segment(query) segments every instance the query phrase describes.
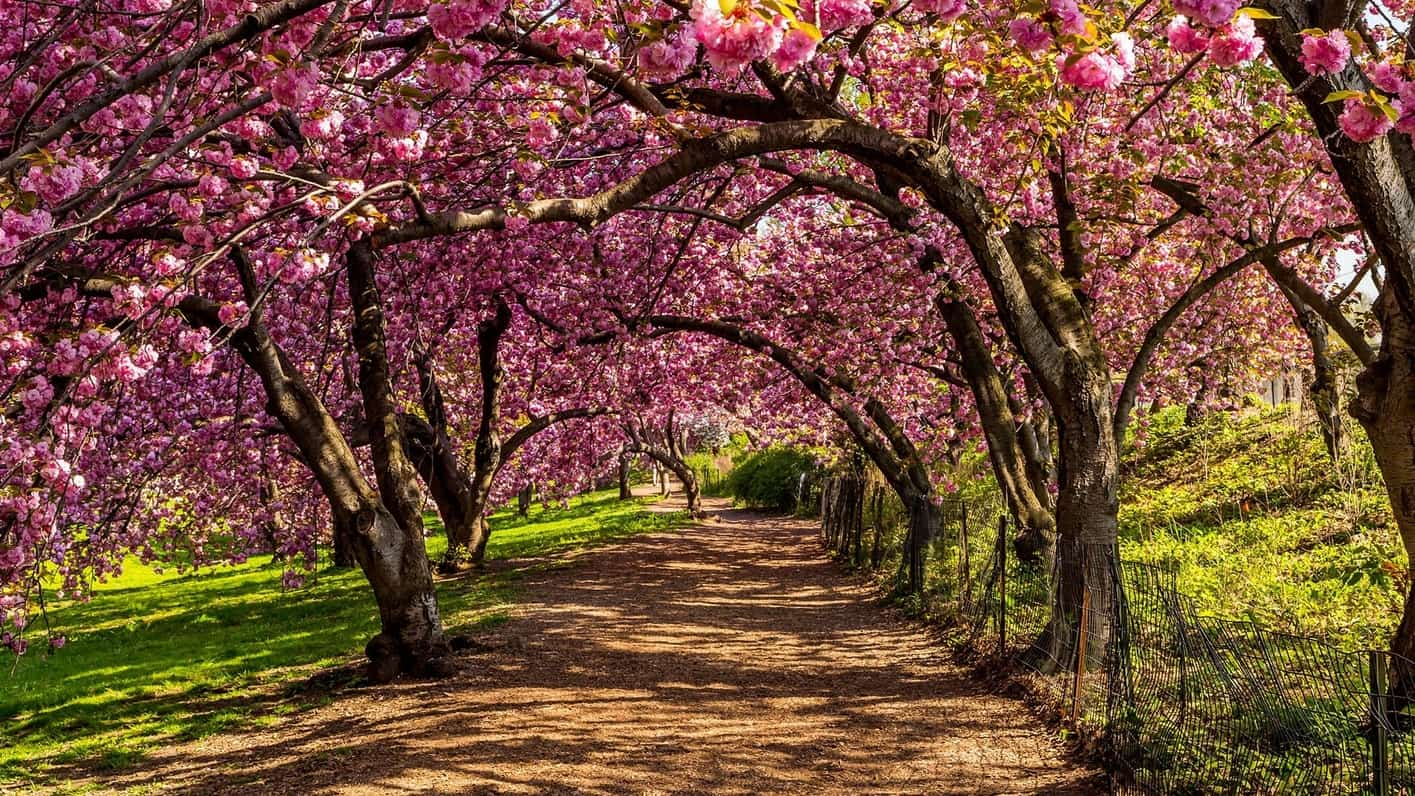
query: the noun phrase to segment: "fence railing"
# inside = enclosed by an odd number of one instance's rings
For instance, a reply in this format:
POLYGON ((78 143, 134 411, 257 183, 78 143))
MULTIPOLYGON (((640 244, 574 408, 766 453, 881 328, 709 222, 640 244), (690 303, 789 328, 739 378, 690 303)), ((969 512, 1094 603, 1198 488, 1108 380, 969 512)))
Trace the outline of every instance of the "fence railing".
MULTIPOLYGON (((1318 639, 1277 632, 1249 622, 1200 615, 1176 586, 1174 571, 1121 560, 1113 546, 1080 545, 1052 550, 1046 560, 1027 561, 1014 554, 1010 521, 996 496, 969 500, 946 499, 930 541, 922 608, 955 627, 958 640, 975 652, 1018 664, 1026 681, 1049 696, 1063 718, 1108 756, 1120 789, 1149 793, 1415 794, 1415 663, 1383 651, 1347 651, 1318 639)), ((800 494, 801 513, 820 512, 824 544, 842 561, 897 579, 900 574, 905 522, 903 506, 886 486, 861 476, 803 476, 800 494)))

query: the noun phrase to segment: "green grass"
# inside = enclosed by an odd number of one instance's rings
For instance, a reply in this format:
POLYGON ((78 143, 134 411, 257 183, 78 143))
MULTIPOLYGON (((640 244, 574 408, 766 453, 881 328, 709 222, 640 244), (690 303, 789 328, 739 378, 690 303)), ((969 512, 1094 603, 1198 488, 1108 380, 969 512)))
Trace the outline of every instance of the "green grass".
MULTIPOLYGON (((48 613, 55 632, 68 636, 69 644, 46 658, 37 652, 6 662, 0 672, 0 783, 40 783, 61 778, 66 765, 117 770, 135 765, 153 746, 271 722, 277 717, 329 698, 323 689, 303 687, 316 672, 360 660, 363 643, 377 631, 376 607, 365 580, 357 570, 326 570, 311 578, 304 589, 281 592, 281 567, 265 557, 242 565, 183 575, 159 572, 134 560, 119 577, 98 586, 90 602, 52 604, 48 613)), ((527 519, 503 511, 493 517, 488 557, 494 559, 537 557, 680 524, 680 515, 646 512, 643 500, 618 502, 616 492, 604 491, 573 499, 567 509, 533 507, 527 519)), ((438 584, 443 620, 450 633, 480 630, 505 620, 520 568, 438 584)), ((427 547, 434 558, 446 546, 434 519, 427 547)))
POLYGON ((1127 452, 1120 515, 1123 557, 1176 568, 1179 587, 1205 615, 1253 620, 1273 629, 1322 637, 1348 648, 1382 648, 1399 619, 1405 558, 1367 440, 1358 427, 1349 430, 1350 450, 1335 464, 1327 456, 1313 421, 1294 417, 1290 408, 1250 410, 1235 415, 1214 413, 1195 426, 1184 426, 1182 408, 1172 407, 1155 415, 1145 444, 1127 452))

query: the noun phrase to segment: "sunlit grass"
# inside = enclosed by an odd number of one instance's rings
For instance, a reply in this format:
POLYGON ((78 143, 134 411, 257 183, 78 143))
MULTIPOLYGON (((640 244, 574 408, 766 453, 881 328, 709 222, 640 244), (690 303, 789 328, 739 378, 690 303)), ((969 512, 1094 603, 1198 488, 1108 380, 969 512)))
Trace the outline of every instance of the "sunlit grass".
MULTIPOLYGON (((318 693, 301 693, 293 688, 319 670, 359 660, 364 642, 377 631, 376 608, 366 582, 357 570, 325 570, 299 590, 281 591, 281 567, 266 557, 239 565, 190 574, 160 573, 134 560, 119 577, 98 586, 91 602, 50 605, 49 618, 55 632, 68 636, 69 644, 47 659, 37 652, 6 662, 0 672, 0 783, 54 782, 67 764, 114 769, 130 767, 155 745, 266 723, 320 700, 318 693)), ((532 509, 527 519, 503 512, 492 518, 494 532, 487 551, 490 559, 532 558, 680 523, 680 515, 647 512, 642 500, 619 502, 610 490, 575 499, 567 509, 532 509)), ((438 584, 443 619, 450 632, 474 632, 504 620, 515 597, 513 584, 523 567, 438 584)), ((435 519, 428 545, 431 556, 440 555, 445 546, 435 519)))

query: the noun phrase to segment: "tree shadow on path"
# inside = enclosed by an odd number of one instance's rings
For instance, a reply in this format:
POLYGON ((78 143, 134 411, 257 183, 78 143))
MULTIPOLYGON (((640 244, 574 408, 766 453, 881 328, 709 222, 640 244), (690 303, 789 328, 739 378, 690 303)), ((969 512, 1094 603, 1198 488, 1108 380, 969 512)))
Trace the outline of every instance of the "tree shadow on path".
POLYGON ((266 730, 221 736, 157 752, 142 770, 107 782, 113 790, 154 787, 180 794, 567 793, 722 793, 1079 794, 1105 791, 1103 778, 1065 758, 1052 737, 1019 702, 987 691, 919 628, 878 608, 867 586, 844 576, 823 555, 809 523, 728 509, 717 520, 673 532, 643 536, 577 556, 573 565, 530 574, 514 619, 484 639, 494 651, 465 659, 465 671, 453 679, 354 691, 266 730))

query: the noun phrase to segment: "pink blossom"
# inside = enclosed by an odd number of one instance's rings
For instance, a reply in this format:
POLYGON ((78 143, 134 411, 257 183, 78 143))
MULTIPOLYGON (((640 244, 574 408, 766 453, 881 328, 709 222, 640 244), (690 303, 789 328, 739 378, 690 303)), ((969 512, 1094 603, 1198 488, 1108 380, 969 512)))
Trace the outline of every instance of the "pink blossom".
POLYGON ((1052 44, 1053 37, 1050 31, 1038 18, 1028 16, 1014 18, 1009 25, 1009 33, 1018 44, 1027 50, 1035 52, 1046 48, 1052 44))
POLYGON ((425 130, 415 130, 410 135, 388 140, 386 145, 389 152, 395 160, 404 161, 412 161, 421 158, 429 136, 425 130))
POLYGON ((1393 127, 1393 123, 1380 108, 1359 99, 1347 100, 1343 111, 1338 120, 1341 130, 1352 140, 1358 143, 1369 142, 1383 135, 1393 127))
POLYGON ((450 2, 434 4, 428 8, 427 17, 435 35, 444 40, 456 40, 464 38, 488 25, 500 15, 505 5, 505 0, 450 0, 450 2))
POLYGON ((83 170, 80 166, 72 164, 56 164, 48 166, 29 168, 21 182, 21 187, 37 194, 48 204, 58 204, 70 198, 78 193, 82 182, 83 170))
POLYGON ((717 69, 730 72, 736 71, 749 62, 767 57, 781 45, 786 20, 778 15, 766 20, 747 0, 743 0, 736 5, 730 16, 724 16, 720 0, 695 0, 690 13, 693 20, 693 31, 699 43, 703 45, 711 65, 717 69))
POLYGON ((641 71, 648 76, 669 78, 679 76, 691 66, 696 55, 697 43, 689 29, 684 28, 671 35, 645 45, 638 50, 638 60, 641 71))
POLYGON ((275 101, 286 107, 297 110, 302 110, 306 100, 312 93, 319 80, 319 69, 314 64, 299 64, 275 73, 268 88, 275 101))
POLYGON ((218 311, 218 318, 223 325, 230 326, 234 326, 236 321, 244 317, 248 311, 248 307, 244 301, 239 301, 223 304, 218 311))
POLYGON ((480 69, 466 60, 459 59, 444 61, 435 61, 428 65, 426 72, 429 81, 438 88, 450 91, 456 94, 465 94, 471 91, 473 85, 480 74, 480 69))
POLYGON ((543 149, 553 143, 558 137, 558 132, 548 119, 543 116, 539 116, 530 121, 527 132, 527 141, 530 146, 537 149, 543 149))
POLYGON ((1120 86, 1134 65, 1133 44, 1128 34, 1118 33, 1112 35, 1114 55, 1092 50, 1088 53, 1058 56, 1058 67, 1062 81, 1082 90, 1112 90, 1120 86))
POLYGON ((1321 75, 1339 72, 1344 68, 1351 55, 1350 43, 1344 31, 1336 28, 1323 35, 1303 35, 1301 63, 1310 75, 1321 75))
POLYGON ((230 169, 232 176, 238 179, 248 179, 255 176, 259 170, 258 165, 254 159, 246 156, 237 156, 232 158, 230 165, 230 169))
POLYGON ((944 22, 951 22, 963 14, 966 9, 966 0, 915 0, 914 6, 923 11, 935 14, 944 22))
POLYGON ((328 269, 330 258, 328 253, 307 249, 302 249, 297 251, 286 260, 279 273, 280 280, 288 284, 305 282, 322 274, 328 269))
POLYGON ((775 68, 783 72, 791 71, 812 58, 814 54, 818 43, 816 37, 798 28, 793 28, 784 35, 781 46, 770 57, 770 61, 775 68))
POLYGON ((409 135, 420 126, 421 116, 420 112, 400 102, 381 105, 375 112, 375 119, 379 129, 395 137, 400 137, 409 135))
POLYGON ((154 255, 152 259, 154 272, 159 276, 164 277, 174 276, 182 272, 186 266, 186 262, 169 251, 164 250, 154 255))
POLYGON ((1197 20, 1210 27, 1218 27, 1231 21, 1240 4, 1238 0, 1174 0, 1173 7, 1176 12, 1192 19, 1197 20))
POLYGON ((1051 0, 1050 7, 1052 15, 1056 18, 1059 30, 1062 35, 1082 36, 1086 33, 1088 20, 1077 4, 1076 0, 1051 0))
POLYGON ((823 31, 831 31, 843 28, 863 26, 873 21, 874 17, 870 0, 804 0, 801 4, 801 18, 813 22, 823 31))
POLYGON ((1394 95, 1400 92, 1406 81, 1400 67, 1388 62, 1379 62, 1367 70, 1367 75, 1374 86, 1385 93, 1394 95))
POLYGON ((198 182, 197 191, 203 196, 207 198, 216 198, 221 196, 228 191, 229 185, 225 179, 215 174, 207 174, 202 176, 198 182))
POLYGON ((4 229, 12 235, 20 239, 20 244, 29 238, 45 234, 53 228, 53 219, 47 211, 41 208, 37 208, 26 214, 11 212, 6 212, 2 219, 4 229))
POLYGON ((335 138, 341 131, 345 121, 344 115, 339 110, 317 111, 303 122, 300 127, 302 134, 309 139, 320 140, 327 140, 335 138))
POLYGON ((205 248, 210 247, 215 241, 215 236, 210 229, 203 225, 194 224, 183 227, 181 231, 183 240, 190 245, 205 248))
POLYGON ((1253 20, 1246 16, 1238 16, 1227 26, 1216 31, 1210 45, 1210 57, 1218 66, 1229 67, 1245 64, 1257 58, 1262 53, 1263 41, 1257 34, 1253 20))
POLYGON ((1206 34, 1190 25, 1188 19, 1183 16, 1175 16, 1171 21, 1166 29, 1167 37, 1170 47, 1179 53, 1188 54, 1201 52, 1207 49, 1209 45, 1209 39, 1206 34))

